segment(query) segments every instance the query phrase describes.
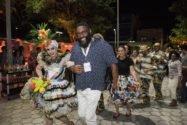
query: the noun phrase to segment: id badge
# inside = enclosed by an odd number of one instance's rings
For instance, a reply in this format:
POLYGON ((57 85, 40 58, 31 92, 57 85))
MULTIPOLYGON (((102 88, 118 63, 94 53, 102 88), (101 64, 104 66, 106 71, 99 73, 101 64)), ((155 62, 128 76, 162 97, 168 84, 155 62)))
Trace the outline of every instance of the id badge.
POLYGON ((91 71, 91 66, 90 62, 85 63, 83 64, 84 68, 84 71, 87 72, 91 71))

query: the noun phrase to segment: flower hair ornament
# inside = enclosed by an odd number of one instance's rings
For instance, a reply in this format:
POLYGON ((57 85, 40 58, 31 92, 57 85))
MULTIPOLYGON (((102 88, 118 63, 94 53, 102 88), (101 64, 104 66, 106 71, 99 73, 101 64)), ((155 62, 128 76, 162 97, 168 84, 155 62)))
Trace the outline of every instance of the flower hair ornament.
POLYGON ((47 45, 50 45, 55 47, 58 48, 58 44, 56 40, 49 40, 47 45))
MULTIPOLYGON (((32 38, 32 43, 34 43, 34 46, 41 45, 42 45, 43 48, 45 48, 49 46, 53 46, 57 48, 58 48, 58 42, 56 40, 52 40, 55 36, 56 34, 51 32, 51 30, 49 29, 47 29, 47 24, 45 23, 40 23, 42 24, 37 24, 37 26, 36 27, 32 25, 30 25, 34 28, 31 30, 30 31, 30 36, 32 36, 33 40, 32 38)), ((41 59, 48 65, 52 63, 55 63, 60 61, 62 57, 61 55, 63 54, 59 53, 58 52, 59 57, 58 55, 55 59, 52 59, 46 51, 42 51, 41 54, 41 59)))
POLYGON ((55 37, 56 33, 52 33, 50 29, 47 29, 47 24, 45 23, 40 23, 42 24, 37 24, 36 28, 35 26, 31 25, 33 29, 31 30, 30 31, 30 35, 33 39, 32 38, 32 43, 34 43, 37 47, 37 45, 41 44, 45 45, 43 46, 46 47, 50 44, 56 45, 54 46, 58 48, 58 44, 55 40, 51 40, 55 37))

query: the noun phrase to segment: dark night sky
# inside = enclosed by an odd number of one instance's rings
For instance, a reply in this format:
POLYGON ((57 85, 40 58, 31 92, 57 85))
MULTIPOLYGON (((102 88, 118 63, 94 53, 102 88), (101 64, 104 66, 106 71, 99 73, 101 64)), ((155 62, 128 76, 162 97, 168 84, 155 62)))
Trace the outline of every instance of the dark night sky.
MULTIPOLYGON (((165 37, 169 35, 171 33, 171 29, 175 26, 176 21, 175 20, 175 16, 173 13, 169 12, 168 8, 169 8, 174 0, 119 0, 119 18, 120 36, 120 40, 127 40, 130 36, 130 30, 131 32, 130 25, 131 25, 130 22, 132 22, 128 20, 131 14, 135 14, 135 15, 140 18, 136 19, 136 20, 139 24, 137 28, 139 29, 146 28, 163 28, 164 30, 164 35, 165 37)), ((113 40, 113 30, 110 30, 106 36, 108 39, 113 40)), ((116 16, 113 21, 114 29, 116 26, 116 16)), ((134 37, 136 37, 136 29, 134 32, 133 38, 134 37)), ((113 7, 115 7, 118 5, 114 4, 113 7)))
POLYGON ((170 29, 174 22, 175 18, 175 16, 171 13, 168 11, 168 7, 170 6, 173 0, 119 0, 120 6, 120 14, 128 12, 133 12, 138 15, 139 15, 142 22, 143 27, 147 28, 152 27, 162 27, 167 30, 170 29))
MULTIPOLYGON (((168 8, 174 0, 119 0, 120 6, 120 16, 123 16, 123 14, 134 13, 140 17, 141 24, 141 28, 152 28, 163 27, 166 32, 166 34, 169 34, 170 31, 173 27, 175 23, 175 15, 169 12, 168 9, 168 8)), ((113 29, 110 31, 112 35, 113 33, 113 29)), ((114 26, 116 25, 116 21, 114 21, 114 26)), ((120 27, 122 32, 122 27, 120 27)), ((3 28, 1 27, 0 27, 1 29, 3 28)))

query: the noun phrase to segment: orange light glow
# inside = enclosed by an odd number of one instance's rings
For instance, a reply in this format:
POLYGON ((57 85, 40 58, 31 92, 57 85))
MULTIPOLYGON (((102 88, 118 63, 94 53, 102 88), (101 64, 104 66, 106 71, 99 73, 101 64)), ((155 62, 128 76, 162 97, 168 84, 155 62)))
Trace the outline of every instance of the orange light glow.
POLYGON ((5 41, 2 41, 1 44, 1 46, 5 46, 5 41))
POLYGON ((187 41, 183 41, 182 44, 187 44, 187 41))
POLYGON ((0 14, 3 14, 3 10, 0 10, 0 14))
POLYGON ((16 41, 20 42, 21 40, 22 39, 16 38, 16 41))
MULTIPOLYGON (((23 46, 24 48, 23 52, 23 56, 27 58, 26 59, 30 56, 30 52, 34 49, 35 51, 36 47, 41 47, 41 48, 43 52, 44 48, 43 44, 40 44, 36 46, 32 43, 22 41, 21 39, 17 38, 15 39, 11 39, 17 42, 19 42, 19 46, 23 46)), ((73 43, 69 43, 59 42, 59 44, 61 47, 61 52, 63 53, 67 51, 65 50, 70 50, 71 52, 73 45, 73 43)), ((1 42, 0 49, 0 53, 2 52, 1 49, 3 46, 6 46, 6 41, 4 41, 7 39, 5 38, 4 38, 5 40, 2 41, 1 42)), ((12 42, 12 47, 14 46, 14 42, 12 42)))
POLYGON ((62 41, 61 43, 60 43, 62 47, 64 44, 62 41))

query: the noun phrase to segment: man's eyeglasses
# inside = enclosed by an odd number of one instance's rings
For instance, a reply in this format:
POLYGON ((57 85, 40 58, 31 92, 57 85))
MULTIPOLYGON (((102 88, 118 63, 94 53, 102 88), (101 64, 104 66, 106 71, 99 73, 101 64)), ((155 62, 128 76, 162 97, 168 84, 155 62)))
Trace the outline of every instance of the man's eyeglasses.
POLYGON ((78 37, 82 35, 86 35, 88 33, 87 30, 85 30, 81 32, 77 32, 76 34, 78 37))

